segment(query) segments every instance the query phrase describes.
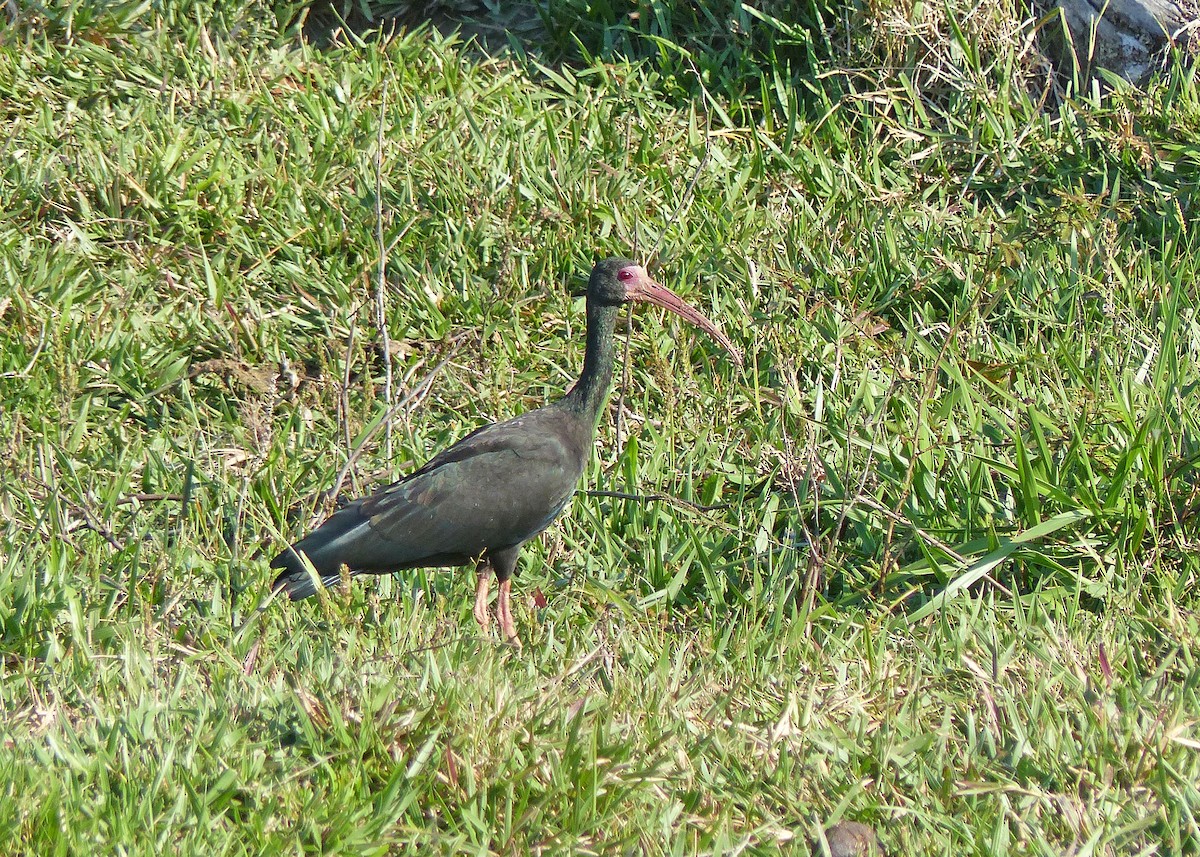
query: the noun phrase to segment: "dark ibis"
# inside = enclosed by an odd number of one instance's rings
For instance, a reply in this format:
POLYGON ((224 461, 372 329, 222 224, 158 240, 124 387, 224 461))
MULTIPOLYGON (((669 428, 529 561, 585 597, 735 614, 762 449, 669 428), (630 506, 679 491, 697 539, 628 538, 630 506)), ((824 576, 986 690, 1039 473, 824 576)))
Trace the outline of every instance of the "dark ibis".
POLYGON ((489 626, 488 601, 491 575, 500 582, 496 610, 504 638, 519 647, 511 606, 511 581, 521 547, 551 524, 562 513, 576 489, 589 456, 600 414, 611 386, 614 358, 614 331, 621 305, 636 300, 661 306, 706 331, 740 362, 740 357, 730 341, 707 318, 668 289, 653 281, 642 267, 627 259, 611 258, 595 264, 586 293, 587 335, 583 369, 577 382, 559 401, 508 420, 479 428, 400 480, 338 509, 322 525, 274 558, 270 566, 281 570, 272 587, 297 600, 314 595, 319 585, 333 585, 345 566, 352 575, 390 573, 414 568, 478 564, 474 616, 484 630, 489 626))

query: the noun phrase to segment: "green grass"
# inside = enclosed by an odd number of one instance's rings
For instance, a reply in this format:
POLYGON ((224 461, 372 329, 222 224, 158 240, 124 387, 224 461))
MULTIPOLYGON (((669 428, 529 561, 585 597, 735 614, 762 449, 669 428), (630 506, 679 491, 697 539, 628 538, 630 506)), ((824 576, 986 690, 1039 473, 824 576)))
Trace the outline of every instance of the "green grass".
POLYGON ((19 19, 0 38, 0 647, 0 849, 18 853, 779 853, 843 818, 871 823, 893 855, 1200 854, 1200 525, 1199 299, 1200 93, 1192 70, 1142 91, 1044 97, 1005 50, 960 27, 938 76, 927 66, 848 73, 830 57, 803 81, 770 50, 727 56, 704 88, 680 78, 686 16, 640 31, 618 22, 570 57, 561 45, 493 59, 428 31, 322 51, 295 41, 269 7, 76 3, 19 19), (382 225, 394 394, 409 405, 365 445, 343 489, 348 495, 391 479, 474 427, 554 400, 573 380, 582 359, 583 305, 571 296, 599 255, 655 254, 660 279, 709 313, 747 354, 739 371, 705 337, 651 310, 634 313, 627 384, 605 416, 585 487, 688 502, 579 494, 562 520, 525 551, 516 588, 520 653, 477 632, 469 571, 429 570, 364 582, 303 604, 269 602, 267 558, 321 514, 320 494, 389 407, 375 305, 382 225))

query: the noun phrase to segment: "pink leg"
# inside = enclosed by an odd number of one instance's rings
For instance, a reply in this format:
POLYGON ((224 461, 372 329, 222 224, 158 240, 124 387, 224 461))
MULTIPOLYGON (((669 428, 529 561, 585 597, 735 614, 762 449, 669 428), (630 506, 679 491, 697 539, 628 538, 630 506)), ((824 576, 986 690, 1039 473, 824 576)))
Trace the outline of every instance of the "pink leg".
POLYGON ((518 637, 511 610, 511 578, 502 581, 499 586, 498 603, 497 610, 502 632, 506 640, 517 648, 521 648, 521 643, 518 637))

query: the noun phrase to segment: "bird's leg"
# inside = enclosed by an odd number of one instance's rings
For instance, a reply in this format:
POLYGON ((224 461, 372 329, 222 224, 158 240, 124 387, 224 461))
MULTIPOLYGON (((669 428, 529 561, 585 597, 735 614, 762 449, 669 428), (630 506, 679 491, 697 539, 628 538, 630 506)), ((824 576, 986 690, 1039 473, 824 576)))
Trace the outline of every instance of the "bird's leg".
POLYGON ((500 582, 499 588, 497 612, 502 632, 507 641, 517 648, 521 648, 521 643, 517 634, 511 608, 511 578, 507 578, 500 582))
POLYGON ((521 647, 511 609, 511 578, 516 568, 520 545, 489 554, 491 566, 494 570, 499 583, 497 614, 504 638, 517 648, 521 647))
POLYGON ((479 560, 476 571, 477 575, 477 582, 474 606, 474 616, 481 629, 486 632, 490 625, 490 615, 487 608, 491 578, 493 573, 490 561, 486 558, 479 560))

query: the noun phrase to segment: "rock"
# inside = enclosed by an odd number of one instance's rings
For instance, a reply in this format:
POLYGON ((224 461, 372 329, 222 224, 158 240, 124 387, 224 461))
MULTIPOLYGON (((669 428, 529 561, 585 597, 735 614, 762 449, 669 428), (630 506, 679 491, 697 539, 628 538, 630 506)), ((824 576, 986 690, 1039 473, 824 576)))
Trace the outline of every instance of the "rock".
POLYGON ((1058 0, 1048 9, 1052 12, 1062 11, 1048 20, 1045 31, 1047 52, 1061 74, 1070 77, 1078 67, 1081 84, 1094 75, 1097 68, 1104 68, 1134 83, 1143 83, 1154 70, 1162 66, 1172 46, 1178 46, 1186 53, 1194 54, 1200 50, 1200 0, 1058 0), (1062 26, 1064 22, 1071 38, 1066 38, 1062 26))
MULTIPOLYGON (((859 822, 844 821, 831 826, 824 831, 824 837, 830 857, 881 857, 884 853, 872 828, 859 822)), ((812 851, 814 855, 822 855, 826 853, 820 841, 814 841, 812 851)))

